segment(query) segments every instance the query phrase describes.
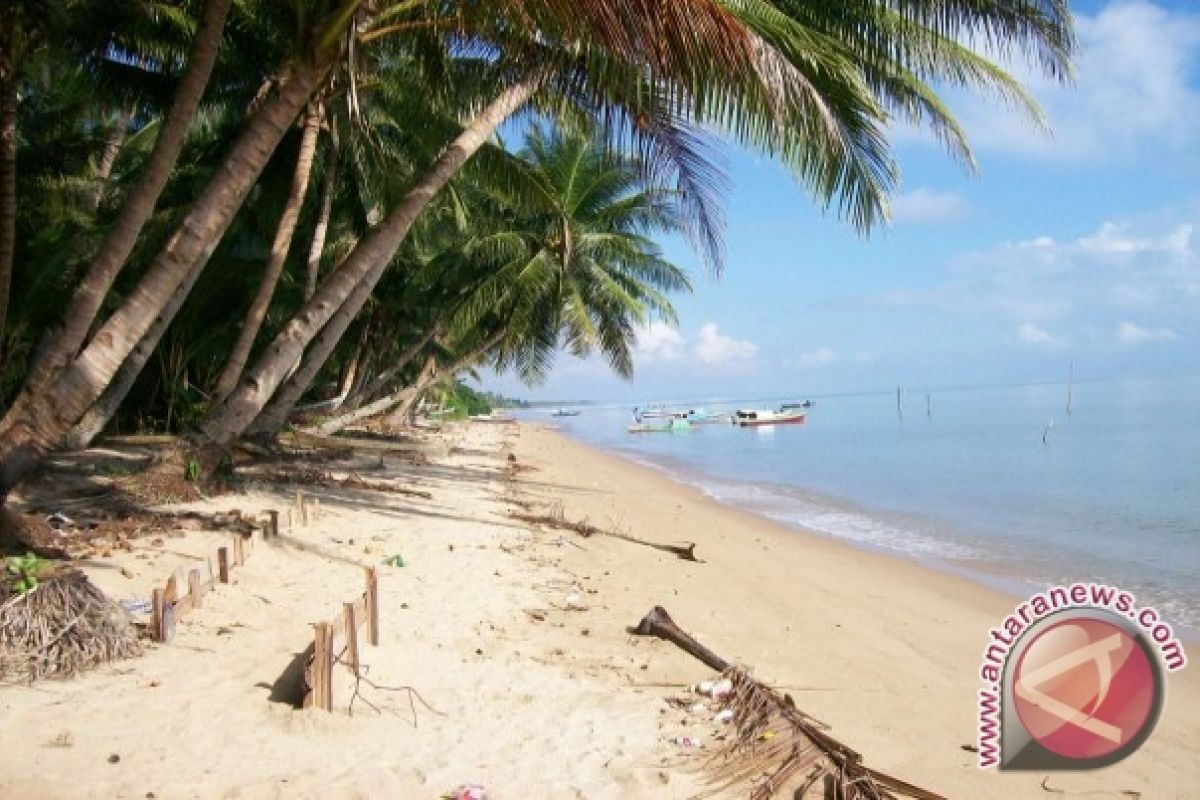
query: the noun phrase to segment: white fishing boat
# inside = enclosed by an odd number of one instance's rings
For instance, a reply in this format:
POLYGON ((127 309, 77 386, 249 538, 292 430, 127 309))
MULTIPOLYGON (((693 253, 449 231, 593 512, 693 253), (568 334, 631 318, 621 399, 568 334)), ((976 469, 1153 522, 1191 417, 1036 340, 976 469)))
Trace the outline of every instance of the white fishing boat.
POLYGON ((749 409, 739 409, 734 414, 732 420, 734 424, 743 427, 791 424, 801 424, 805 422, 806 412, 798 410, 783 409, 775 410, 749 409))

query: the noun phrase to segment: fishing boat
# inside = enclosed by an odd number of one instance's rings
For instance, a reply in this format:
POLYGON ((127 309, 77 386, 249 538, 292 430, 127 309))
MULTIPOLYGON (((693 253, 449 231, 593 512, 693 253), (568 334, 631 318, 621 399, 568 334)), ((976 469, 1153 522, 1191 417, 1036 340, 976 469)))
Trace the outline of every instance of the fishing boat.
POLYGON ((558 409, 552 413, 552 416, 557 417, 571 417, 580 416, 581 412, 578 410, 558 409))
POLYGON ((730 415, 713 412, 709 412, 703 409, 691 409, 683 414, 683 418, 695 425, 706 424, 729 423, 730 415))
POLYGON ((787 410, 782 408, 778 410, 738 409, 733 416, 732 420, 734 424, 742 427, 789 424, 801 424, 805 422, 807 412, 796 410, 787 410))
POLYGON ((793 403, 785 403, 781 405, 781 410, 806 409, 813 407, 815 405, 813 401, 808 399, 802 401, 793 403))
POLYGON ((656 403, 643 407, 635 407, 633 410, 633 415, 636 420, 640 421, 644 419, 667 419, 678 416, 683 412, 668 409, 663 403, 656 403))
POLYGON ((648 423, 637 423, 627 427, 628 433, 639 433, 672 432, 682 430, 688 430, 692 429, 692 424, 686 419, 676 417, 662 422, 648 423))

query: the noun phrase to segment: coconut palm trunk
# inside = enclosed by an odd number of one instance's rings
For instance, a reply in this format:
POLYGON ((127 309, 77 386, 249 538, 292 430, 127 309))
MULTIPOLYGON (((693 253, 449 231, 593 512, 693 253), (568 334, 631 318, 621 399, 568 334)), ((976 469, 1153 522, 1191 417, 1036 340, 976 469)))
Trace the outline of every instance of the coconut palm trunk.
POLYGON ((1 499, 53 448, 101 395, 127 357, 169 305, 179 289, 205 265, 278 144, 320 82, 328 68, 322 64, 297 62, 284 74, 272 94, 250 118, 231 151, 133 291, 37 401, 28 403, 0 434, 0 495, 1 499))
POLYGON ((320 207, 306 263, 306 278, 303 298, 306 303, 315 293, 319 277, 320 266, 330 221, 339 152, 339 143, 335 127, 330 125, 331 135, 330 156, 322 179, 320 207))
POLYGON ((311 106, 306 115, 291 186, 270 250, 268 261, 257 292, 248 310, 237 340, 213 390, 213 400, 219 404, 236 385, 247 362, 255 340, 265 318, 288 255, 301 209, 305 200, 320 128, 321 118, 316 106, 311 106))
POLYGON ((393 427, 403 427, 410 422, 416 404, 422 393, 443 377, 454 375, 463 369, 475 363, 500 342, 508 333, 508 326, 502 326, 478 346, 446 367, 427 372, 423 370, 414 383, 396 393, 394 402, 395 410, 385 419, 385 423, 393 427))
POLYGON ((204 264, 196 265, 124 361, 101 395, 83 417, 60 441, 59 448, 66 450, 81 450, 87 448, 103 431, 116 414, 154 352, 203 270, 204 264))
POLYGON ((222 33, 232 0, 207 0, 195 35, 187 68, 175 92, 171 107, 165 117, 142 176, 125 200, 118 217, 73 295, 57 330, 52 332, 3 423, 4 429, 21 418, 28 403, 38 403, 59 371, 67 367, 85 342, 89 331, 115 278, 126 262, 171 175, 208 82, 218 53, 222 33))
POLYGON ((498 126, 526 102, 543 82, 545 74, 539 73, 511 85, 476 116, 436 160, 429 170, 371 234, 362 241, 338 269, 280 332, 232 394, 211 412, 200 427, 196 456, 203 470, 210 472, 219 462, 227 447, 249 427, 300 357, 308 344, 335 315, 347 315, 351 320, 358 313, 419 215, 438 192, 493 134, 498 126))
POLYGON ((17 112, 17 93, 18 81, 14 69, 6 69, 0 65, 0 365, 5 361, 5 335, 15 253, 17 199, 16 194, 17 112))
MULTIPOLYGON (((358 421, 386 411, 398 402, 397 393, 362 405, 328 420, 315 427, 317 431, 328 434, 334 433, 358 421)), ((401 354, 392 365, 372 382, 372 387, 363 393, 366 398, 372 396, 374 390, 385 389, 434 337, 441 326, 435 325, 401 354)))
POLYGON ((133 113, 132 105, 122 108, 108 133, 97 166, 92 188, 87 200, 88 211, 94 216, 98 211, 117 160, 124 146, 133 113))

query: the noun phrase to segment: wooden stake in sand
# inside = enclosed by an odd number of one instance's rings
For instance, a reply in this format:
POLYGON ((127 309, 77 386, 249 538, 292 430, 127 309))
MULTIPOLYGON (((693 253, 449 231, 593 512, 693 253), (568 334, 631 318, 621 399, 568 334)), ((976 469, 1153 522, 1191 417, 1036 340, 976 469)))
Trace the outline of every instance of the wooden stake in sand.
POLYGON ((266 512, 269 518, 267 531, 269 536, 272 538, 279 536, 279 512, 274 509, 270 509, 266 512))
POLYGON ((375 566, 365 567, 366 588, 365 592, 366 606, 366 619, 368 642, 373 646, 378 646, 380 640, 378 594, 377 574, 375 566))
POLYGON ((314 656, 312 673, 313 683, 312 689, 313 695, 313 707, 332 712, 332 670, 333 664, 332 641, 332 627, 329 623, 321 622, 314 625, 315 630, 314 639, 314 656))
POLYGON ((230 583, 229 574, 229 551, 227 547, 219 547, 217 551, 218 571, 218 577, 220 582, 226 584, 230 583))
POLYGON ((344 602, 343 607, 343 614, 349 666, 355 675, 359 675, 360 663, 358 650, 357 625, 354 602, 344 602))

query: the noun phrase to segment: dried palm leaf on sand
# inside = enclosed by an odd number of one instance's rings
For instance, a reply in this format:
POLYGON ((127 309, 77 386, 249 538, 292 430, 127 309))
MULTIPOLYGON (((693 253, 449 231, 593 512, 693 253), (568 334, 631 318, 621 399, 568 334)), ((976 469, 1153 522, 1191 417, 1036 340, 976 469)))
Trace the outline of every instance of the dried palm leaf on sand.
POLYGON ((945 800, 941 796, 862 765, 860 754, 831 736, 821 723, 796 708, 790 696, 778 692, 753 678, 746 670, 721 657, 677 626, 663 607, 657 605, 629 632, 636 635, 649 635, 669 641, 720 673, 731 682, 731 691, 724 700, 733 713, 733 732, 701 766, 710 787, 701 797, 744 788, 751 800, 821 796, 829 800, 945 800))
POLYGON ((136 631, 124 610, 112 602, 82 573, 72 571, 42 580, 35 588, 7 599, 0 606, 0 679, 30 681, 51 677, 68 677, 103 663, 140 654, 141 648, 136 631))

